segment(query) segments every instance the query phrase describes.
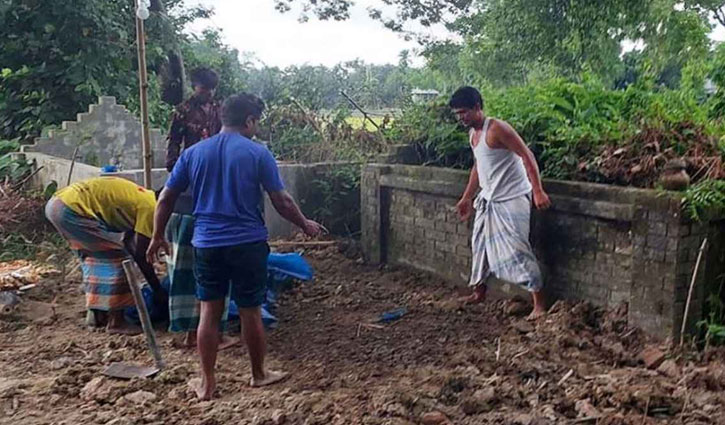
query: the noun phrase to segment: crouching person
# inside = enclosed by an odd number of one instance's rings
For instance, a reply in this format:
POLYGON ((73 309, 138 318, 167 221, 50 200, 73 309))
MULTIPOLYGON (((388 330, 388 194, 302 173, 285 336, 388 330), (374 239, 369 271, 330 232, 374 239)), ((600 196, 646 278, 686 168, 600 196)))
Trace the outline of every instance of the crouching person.
POLYGON ((168 301, 153 268, 145 259, 145 253, 153 232, 153 215, 156 203, 155 194, 125 179, 114 177, 98 177, 75 183, 56 192, 46 205, 45 213, 47 218, 68 243, 80 260, 86 299, 86 308, 94 315, 96 324, 107 322, 107 332, 133 335, 141 333, 141 328, 124 320, 124 309, 135 305, 122 265, 123 261, 129 259, 135 260, 154 292, 155 300, 160 306, 166 306, 168 301))

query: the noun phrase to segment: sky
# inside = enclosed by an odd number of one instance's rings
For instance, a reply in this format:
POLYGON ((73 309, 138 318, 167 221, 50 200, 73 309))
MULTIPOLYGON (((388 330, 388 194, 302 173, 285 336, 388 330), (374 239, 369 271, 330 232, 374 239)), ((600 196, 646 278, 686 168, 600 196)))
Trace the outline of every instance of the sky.
MULTIPOLYGON (((226 43, 242 52, 253 52, 258 59, 266 65, 282 67, 305 64, 330 66, 359 58, 368 63, 376 64, 397 63, 401 50, 419 47, 415 41, 406 41, 398 34, 383 27, 381 23, 373 20, 367 15, 367 6, 381 4, 380 0, 357 0, 347 21, 320 21, 312 17, 305 24, 298 21, 299 9, 283 14, 274 9, 274 0, 186 0, 189 5, 200 4, 211 7, 216 11, 211 20, 199 21, 190 27, 190 31, 197 32, 205 27, 214 26, 222 29, 226 43)), ((432 33, 442 37, 446 36, 445 30, 439 28, 432 33)))
MULTIPOLYGON (((215 13, 211 19, 198 21, 188 28, 193 32, 199 32, 204 28, 211 26, 222 29, 225 42, 241 52, 253 53, 259 65, 284 67, 303 64, 333 66, 342 62, 360 59, 372 64, 398 63, 400 51, 407 49, 413 52, 420 46, 414 41, 407 41, 400 35, 383 27, 381 23, 373 20, 368 16, 367 7, 372 6, 380 7, 381 0, 356 0, 349 19, 345 21, 320 21, 313 17, 306 23, 298 22, 300 8, 283 14, 274 9, 274 0, 186 0, 187 5, 199 4, 213 8, 215 13)), ((441 26, 425 30, 425 33, 438 39, 451 38, 450 34, 441 26)), ((714 40, 725 41, 725 27, 718 25, 711 36, 714 40)), ((423 60, 412 55, 414 65, 423 65, 423 60)), ((639 45, 624 42, 624 51, 639 45)), ((419 25, 414 30, 423 31, 419 25)))

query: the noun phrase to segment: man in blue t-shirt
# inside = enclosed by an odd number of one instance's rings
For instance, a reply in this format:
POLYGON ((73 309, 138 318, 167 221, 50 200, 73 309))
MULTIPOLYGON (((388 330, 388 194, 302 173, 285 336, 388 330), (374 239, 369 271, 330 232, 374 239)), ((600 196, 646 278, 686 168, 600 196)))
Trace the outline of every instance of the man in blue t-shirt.
POLYGON ((202 401, 212 398, 216 385, 214 371, 219 341, 219 325, 224 308, 225 297, 231 287, 231 295, 240 310, 243 336, 248 347, 252 368, 251 385, 256 387, 273 384, 285 378, 286 374, 265 369, 264 362, 266 343, 260 308, 263 300, 267 275, 268 235, 261 212, 262 188, 268 193, 273 205, 281 216, 300 227, 307 235, 314 236, 320 234, 324 228, 319 224, 305 217, 283 186, 275 160, 266 147, 250 140, 256 132, 258 122, 264 109, 264 103, 255 96, 244 93, 227 98, 222 107, 222 129, 220 133, 185 150, 175 165, 159 199, 154 218, 154 233, 146 255, 153 261, 161 250, 170 252, 164 237, 164 231, 175 203, 180 194, 190 186, 193 200, 195 223, 192 243, 194 247, 194 272, 197 282, 197 296, 201 302, 201 317, 197 332, 197 346, 200 354, 202 379, 195 392, 202 401))

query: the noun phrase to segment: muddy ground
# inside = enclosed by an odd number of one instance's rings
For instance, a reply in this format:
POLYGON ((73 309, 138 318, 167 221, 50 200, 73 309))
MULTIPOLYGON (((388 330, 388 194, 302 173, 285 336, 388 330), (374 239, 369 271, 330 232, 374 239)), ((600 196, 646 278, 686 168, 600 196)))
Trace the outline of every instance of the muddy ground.
POLYGON ((195 352, 175 347, 174 335, 163 332, 158 335, 169 368, 153 379, 124 381, 102 378, 99 372, 112 361, 129 360, 152 364, 142 336, 124 337, 87 329, 83 323, 84 309, 77 270, 61 283, 57 277, 49 278, 23 296, 24 301, 15 312, 0 317, 0 424, 408 424, 425 423, 490 424, 725 424, 725 353, 714 350, 707 353, 668 351, 666 344, 649 341, 638 330, 627 327, 625 307, 605 312, 585 304, 556 303, 546 318, 533 323, 525 321, 526 305, 512 300, 499 300, 464 310, 457 307, 457 288, 427 275, 400 269, 379 269, 342 255, 335 246, 307 250, 304 254, 318 273, 314 282, 296 286, 281 297, 279 329, 269 332, 269 364, 292 374, 289 380, 268 389, 248 388, 250 373, 244 348, 237 347, 221 353, 218 363, 219 397, 211 402, 197 402, 187 387, 187 380, 198 375, 195 352), (405 305, 409 312, 397 322, 374 326, 366 325, 381 313, 405 305))

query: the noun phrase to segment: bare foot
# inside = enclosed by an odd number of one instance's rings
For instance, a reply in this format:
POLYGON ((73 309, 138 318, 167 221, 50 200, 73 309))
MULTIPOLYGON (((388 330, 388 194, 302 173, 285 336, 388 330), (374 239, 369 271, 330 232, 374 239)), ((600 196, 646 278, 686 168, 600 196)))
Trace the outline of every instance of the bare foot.
POLYGON ((106 329, 109 334, 116 334, 129 335, 133 336, 134 335, 138 335, 142 333, 142 328, 136 325, 129 324, 124 322, 124 323, 113 326, 109 324, 106 329))
POLYGON ((180 349, 192 349, 196 347, 196 341, 195 337, 190 337, 189 333, 188 333, 182 337, 175 337, 172 341, 172 347, 180 349))
POLYGON ((472 293, 465 297, 460 298, 459 301, 464 305, 472 305, 479 304, 484 302, 486 298, 486 288, 484 285, 480 285, 475 287, 472 293))
POLYGON ((546 310, 542 309, 535 308, 527 317, 526 320, 529 321, 533 321, 537 320, 542 317, 546 314, 546 310))
POLYGON ((545 303, 545 299, 544 295, 542 291, 531 292, 534 307, 533 310, 527 318, 526 320, 531 321, 536 320, 540 318, 546 314, 545 303))
POLYGON ((184 339, 183 343, 184 347, 188 348, 192 348, 196 346, 196 332, 194 331, 192 332, 187 332, 184 339))
POLYGON ((104 311, 94 310, 87 310, 86 319, 86 323, 89 327, 94 328, 102 328, 107 326, 108 322, 108 313, 104 311))
POLYGON ((220 339, 219 347, 218 350, 221 351, 241 344, 241 340, 238 338, 233 338, 223 334, 221 334, 220 339))
POLYGON ((213 398, 215 390, 215 381, 214 379, 206 381, 200 378, 192 378, 188 383, 189 388, 193 390, 199 400, 205 401, 213 398))
POLYGON ((261 387, 271 385, 279 382, 283 380, 288 377, 288 373, 276 371, 266 370, 264 378, 252 378, 250 382, 250 386, 255 387, 261 387))

